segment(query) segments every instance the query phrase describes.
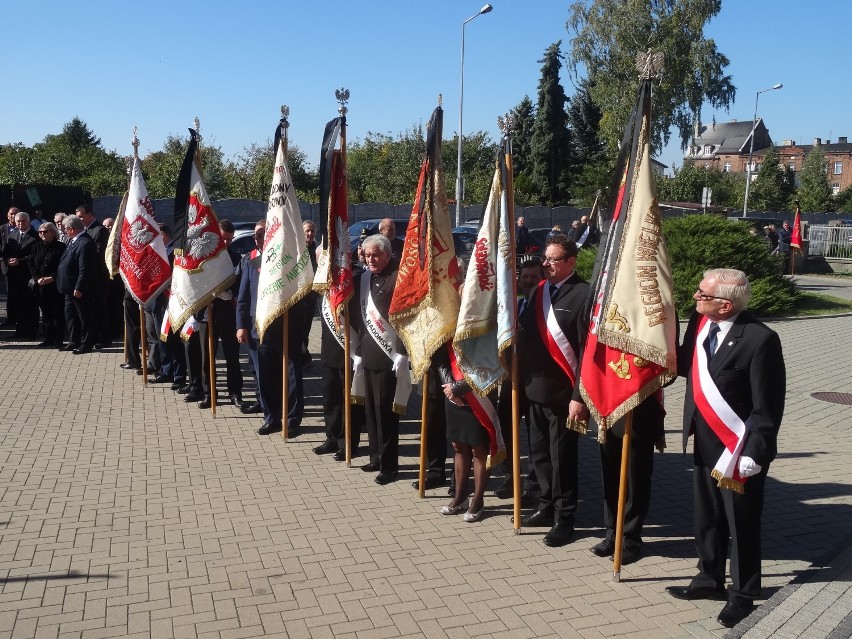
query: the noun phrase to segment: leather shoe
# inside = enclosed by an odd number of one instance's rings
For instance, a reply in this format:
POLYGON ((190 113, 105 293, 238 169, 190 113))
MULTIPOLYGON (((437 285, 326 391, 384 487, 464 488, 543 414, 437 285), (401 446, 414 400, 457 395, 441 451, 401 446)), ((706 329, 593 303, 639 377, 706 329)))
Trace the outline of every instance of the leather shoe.
POLYGON ((171 390, 175 391, 176 392, 180 390, 186 384, 183 382, 179 381, 175 381, 170 385, 171 390))
POLYGON ((714 588, 702 586, 698 587, 676 586, 670 586, 665 588, 668 594, 677 599, 690 601, 697 600, 703 600, 724 601, 727 596, 723 588, 714 588))
MULTIPOLYGON (((149 376, 154 374, 157 371, 154 369, 149 367, 146 372, 149 376)), ((144 369, 140 367, 135 369, 136 374, 141 376, 142 374, 143 376, 143 371, 144 369)))
POLYGON ((198 402, 204 399, 204 395, 199 391, 191 390, 184 396, 184 401, 187 403, 198 402))
POLYGON ((521 523, 523 527, 542 527, 553 526, 554 522, 553 514, 542 510, 538 510, 527 517, 522 518, 521 523))
POLYGON ((92 346, 88 345, 81 345, 80 347, 73 350, 72 352, 76 355, 83 354, 87 354, 92 352, 92 346))
POLYGON ((211 398, 207 396, 205 396, 200 402, 199 400, 198 407, 201 409, 210 409, 211 407, 211 398))
POLYGON ((280 423, 276 424, 264 423, 262 427, 256 431, 258 435, 266 435, 283 431, 282 430, 282 426, 280 423))
POLYGON ((78 349, 80 347, 77 345, 67 344, 67 345, 59 347, 58 348, 59 351, 65 352, 74 351, 78 349))
POLYGON ((543 543, 547 546, 552 547, 560 547, 566 545, 572 538, 574 531, 573 527, 571 524, 559 522, 555 524, 543 539, 543 543))
POLYGON ((738 601, 728 601, 723 608, 717 618, 717 621, 723 626, 727 628, 732 628, 750 615, 754 608, 753 603, 749 601, 745 603, 742 599, 738 601))
POLYGON ((172 378, 166 375, 160 374, 156 374, 153 378, 149 379, 149 383, 161 384, 164 383, 172 383, 172 378))
MULTIPOLYGON (((425 479, 425 490, 429 490, 437 488, 444 485, 446 482, 446 477, 428 476, 425 479)), ((411 485, 415 490, 419 490, 419 480, 414 480, 411 485)))
POLYGON ((641 555, 641 545, 635 542, 625 540, 622 547, 621 566, 628 565, 634 563, 640 559, 641 555))
POLYGON ((609 539, 604 539, 590 549, 592 553, 600 557, 610 557, 613 555, 615 548, 615 544, 613 540, 609 539))
POLYGON ((494 492, 495 497, 502 499, 507 499, 512 497, 514 493, 514 481, 512 475, 507 475, 503 482, 494 492))
POLYGON ((398 474, 398 471, 392 471, 388 473, 379 472, 375 479, 375 483, 381 485, 385 485, 395 480, 398 474))
POLYGON ((187 384, 186 384, 178 388, 176 392, 179 394, 185 395, 191 392, 191 387, 187 384))
POLYGON ((244 401, 240 409, 243 414, 253 414, 262 412, 262 408, 259 402, 254 402, 250 404, 244 401))
POLYGON ((318 455, 322 455, 337 452, 338 448, 336 441, 327 440, 320 445, 313 448, 313 452, 318 455))
POLYGON ((120 364, 119 363, 119 367, 126 370, 134 369, 137 368, 133 365, 125 362, 120 364))
POLYGON ((361 470, 365 472, 375 472, 380 470, 380 464, 372 461, 362 466, 361 465, 361 470))
POLYGON ((234 406, 241 409, 243 405, 243 401, 239 393, 235 393, 229 394, 229 399, 234 406))

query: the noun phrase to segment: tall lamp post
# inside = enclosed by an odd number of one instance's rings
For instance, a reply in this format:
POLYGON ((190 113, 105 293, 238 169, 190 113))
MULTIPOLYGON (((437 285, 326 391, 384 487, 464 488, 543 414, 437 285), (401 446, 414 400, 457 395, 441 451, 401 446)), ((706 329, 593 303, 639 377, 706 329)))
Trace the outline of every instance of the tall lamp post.
POLYGON ((460 226, 462 222, 461 208, 462 206, 462 137, 463 100, 464 74, 464 43, 465 25, 480 15, 491 12, 493 8, 491 4, 485 4, 478 13, 465 20, 462 24, 461 33, 461 61, 459 111, 458 144, 457 172, 456 187, 456 226, 460 226))
POLYGON ((778 83, 767 89, 761 90, 756 93, 754 118, 750 138, 750 142, 749 157, 747 167, 747 177, 744 201, 743 213, 742 217, 746 217, 748 210, 748 202, 750 187, 752 176, 752 159, 754 142, 754 138, 756 127, 759 95, 766 92, 781 89, 784 84, 778 83))

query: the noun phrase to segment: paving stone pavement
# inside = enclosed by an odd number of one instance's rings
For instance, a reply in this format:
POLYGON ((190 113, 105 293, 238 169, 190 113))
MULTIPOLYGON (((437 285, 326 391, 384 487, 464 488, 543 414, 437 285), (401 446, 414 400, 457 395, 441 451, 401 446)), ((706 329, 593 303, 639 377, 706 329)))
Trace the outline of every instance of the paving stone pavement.
MULTIPOLYGON (((117 348, 81 356, 7 342, 0 344, 0 567, 0 637, 430 637, 592 637, 707 638, 727 635, 715 621, 719 603, 677 601, 665 595, 664 586, 688 583, 696 564, 691 534, 691 457, 681 455, 679 424, 684 384, 681 379, 666 391, 668 451, 656 457, 653 504, 647 524, 645 553, 641 561, 623 568, 619 584, 613 581, 611 561, 594 557, 588 549, 600 539, 601 493, 596 445, 590 437, 581 443, 581 487, 576 540, 562 549, 544 547, 541 529, 512 534, 510 501, 486 497, 487 518, 475 525, 437 512, 448 499, 444 490, 430 491, 422 501, 409 483, 415 478, 418 450, 417 395, 402 429, 400 481, 380 488, 371 475, 311 452, 323 437, 318 363, 308 369, 305 433, 289 441, 254 434, 261 421, 220 403, 215 419, 162 386, 143 387, 140 377, 117 368, 123 357, 117 348)), ((771 322, 783 340, 788 373, 787 407, 779 441, 780 453, 767 482, 764 539, 764 604, 731 637, 834 636, 850 628, 852 566, 852 408, 811 399, 814 391, 849 392, 852 375, 849 341, 852 317, 771 322)))

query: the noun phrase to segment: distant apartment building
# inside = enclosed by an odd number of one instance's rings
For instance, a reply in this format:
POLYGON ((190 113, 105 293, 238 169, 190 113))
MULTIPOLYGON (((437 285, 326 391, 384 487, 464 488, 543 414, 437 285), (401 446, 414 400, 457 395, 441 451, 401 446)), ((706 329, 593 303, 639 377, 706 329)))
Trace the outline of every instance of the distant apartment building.
MULTIPOLYGON (((692 143, 687 149, 684 157, 694 161, 697 166, 704 166, 726 172, 746 173, 752 132, 752 121, 733 121, 725 123, 713 123, 709 126, 697 127, 692 143)), ((852 144, 848 143, 847 137, 839 137, 836 142, 815 138, 812 144, 804 145, 792 140, 784 140, 777 148, 780 164, 791 168, 798 177, 806 155, 817 145, 821 148, 827 159, 829 181, 835 194, 852 185, 852 144)), ((752 155, 752 171, 753 179, 759 171, 766 151, 774 144, 762 119, 758 119, 754 132, 754 147, 752 155)))

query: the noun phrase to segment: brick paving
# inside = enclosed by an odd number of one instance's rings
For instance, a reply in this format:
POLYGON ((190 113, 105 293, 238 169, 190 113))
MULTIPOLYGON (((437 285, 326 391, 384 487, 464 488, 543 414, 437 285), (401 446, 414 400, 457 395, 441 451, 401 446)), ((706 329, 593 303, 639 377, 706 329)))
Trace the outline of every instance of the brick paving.
MULTIPOLYGON (((261 421, 222 404, 215 419, 166 388, 142 385, 140 377, 117 368, 123 357, 118 349, 81 356, 4 341, 0 346, 3 392, 0 398, 0 637, 430 637, 723 637, 727 632, 715 622, 719 603, 677 601, 664 594, 665 585, 685 584, 696 568, 691 534, 691 457, 681 455, 679 422, 684 384, 680 379, 666 393, 668 451, 655 457, 654 494, 643 559, 622 569, 620 584, 613 581, 611 563, 588 552, 600 538, 601 494, 596 444, 591 438, 581 441, 581 496, 575 541, 562 549, 543 546, 541 529, 512 534, 510 501, 486 497, 487 517, 476 525, 437 513, 447 499, 444 490, 430 491, 422 501, 412 487, 418 455, 417 395, 403 428, 401 480, 381 488, 357 468, 366 458, 355 458, 352 469, 310 451, 323 439, 318 365, 308 370, 305 433, 289 441, 254 434, 261 421)), ((852 366, 848 345, 852 318, 840 317, 772 322, 784 341, 788 375, 787 409, 767 487, 764 539, 764 604, 733 636, 847 636, 852 620, 852 489, 852 407, 816 401, 809 394, 818 391, 851 392, 852 366)))

